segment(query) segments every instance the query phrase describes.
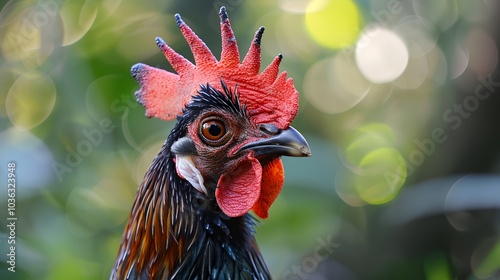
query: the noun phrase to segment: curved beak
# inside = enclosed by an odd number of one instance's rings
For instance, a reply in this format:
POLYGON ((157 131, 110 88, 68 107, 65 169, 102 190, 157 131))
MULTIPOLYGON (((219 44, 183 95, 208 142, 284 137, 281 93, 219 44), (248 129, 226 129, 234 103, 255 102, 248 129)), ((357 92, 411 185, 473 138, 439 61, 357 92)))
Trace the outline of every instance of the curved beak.
POLYGON ((242 147, 240 151, 250 150, 254 151, 255 155, 258 156, 275 155, 282 156, 305 157, 311 156, 311 150, 306 140, 297 130, 290 126, 288 129, 279 131, 274 135, 269 138, 259 140, 247 144, 242 147))

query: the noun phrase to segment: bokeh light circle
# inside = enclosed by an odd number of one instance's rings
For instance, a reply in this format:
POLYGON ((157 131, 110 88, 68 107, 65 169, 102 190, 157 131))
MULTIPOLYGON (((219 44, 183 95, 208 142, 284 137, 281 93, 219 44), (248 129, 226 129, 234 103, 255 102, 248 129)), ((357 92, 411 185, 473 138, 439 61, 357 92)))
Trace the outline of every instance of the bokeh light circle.
POLYGON ((407 66, 409 58, 409 53, 405 42, 395 33, 387 29, 379 27, 375 27, 363 33, 357 44, 355 55, 356 63, 362 74, 370 81, 374 83, 385 83, 393 81, 401 75, 407 66))
POLYGON ((31 129, 39 125, 47 119, 54 107, 56 99, 56 88, 51 78, 43 73, 37 72, 28 72, 18 78, 11 87, 7 96, 6 103, 6 111, 9 118, 13 125, 19 129, 31 129))
POLYGON ((370 204, 381 204, 386 203, 395 198, 401 188, 406 180, 406 164, 402 156, 396 149, 390 148, 379 148, 367 154, 361 161, 359 165, 363 172, 363 174, 356 177, 355 184, 358 193, 363 200, 370 204))
MULTIPOLYGON (((294 13, 299 14, 306 13, 309 5, 311 1, 297 0, 278 0, 278 6, 283 10, 289 13, 294 13)), ((320 0, 312 0, 317 2, 315 6, 319 7, 323 6, 327 4, 329 0, 322 0, 323 4, 320 3, 320 0)))
POLYGON ((441 85, 445 84, 448 78, 449 64, 447 59, 441 48, 437 46, 431 50, 426 56, 427 60, 428 70, 427 79, 434 81, 437 85, 441 85))
POLYGON ((341 53, 333 57, 315 63, 308 71, 304 79, 304 92, 306 97, 311 104, 319 110, 325 113, 332 114, 342 113, 350 109, 360 102, 368 93, 371 85, 363 76, 355 66, 352 58, 341 53))
POLYGON ((135 172, 132 174, 133 178, 137 185, 141 184, 147 171, 149 168, 153 160, 157 155, 161 149, 161 148, 165 140, 160 140, 151 144, 145 148, 134 164, 134 168, 135 172))
POLYGON ((51 6, 47 7, 45 3, 35 6, 28 1, 9 1, 9 3, 1 9, 0 22, 0 28, 3 30, 0 33, 0 45, 1 51, 5 59, 9 61, 22 62, 26 68, 35 68, 42 64, 52 51, 56 40, 47 40, 47 32, 55 20, 57 13, 51 6))
MULTIPOLYGON (((283 13, 277 20, 274 34, 266 38, 266 40, 276 40, 279 47, 278 48, 282 53, 286 54, 286 60, 293 59, 301 61, 307 61, 313 59, 313 55, 319 53, 321 48, 313 39, 308 36, 308 32, 303 24, 299 19, 302 15, 283 13), (299 40, 296 38, 302 38, 299 40)), ((276 44, 271 43, 269 44, 263 44, 262 48, 274 56, 276 51, 276 44)))
POLYGON ((406 44, 411 56, 415 57, 416 54, 424 55, 434 48, 436 47, 439 36, 439 33, 433 23, 424 18, 418 16, 412 15, 408 15, 398 20, 393 30, 397 34, 399 35, 406 44))
POLYGON ((475 276, 479 279, 495 279, 500 269, 500 262, 497 260, 500 260, 500 238, 498 235, 484 238, 481 242, 476 248, 473 253, 471 259, 471 267, 475 276))
POLYGON ((442 31, 449 29, 458 19, 458 1, 454 0, 427 1, 426 1, 412 0, 412 4, 416 14, 421 17, 425 18, 431 22, 436 26, 442 31))
MULTIPOLYGON (((86 107, 90 117, 91 117, 98 122, 104 118, 108 117, 109 105, 105 100, 106 94, 112 92, 117 85, 123 82, 123 77, 118 75, 107 75, 97 79, 90 84, 87 89, 85 100, 86 107)), ((112 111, 117 111, 115 103, 124 104, 123 97, 117 98, 112 102, 112 111)), ((130 92, 130 99, 133 99, 133 95, 130 92)))
MULTIPOLYGON (((395 141, 396 137, 393 130, 385 124, 381 123, 374 123, 372 124, 365 125, 357 129, 356 133, 350 141, 344 153, 345 158, 348 164, 347 166, 358 166, 366 155, 376 149, 383 147, 391 147, 395 141)), ((357 172, 356 170, 352 170, 353 172, 357 172)))
POLYGON ((474 28, 468 33, 465 41, 469 56, 469 61, 468 68, 478 75, 485 77, 490 75, 496 68, 498 64, 498 47, 495 41, 488 33, 483 30, 479 28, 474 28))
POLYGON ((133 61, 143 60, 155 55, 158 55, 158 48, 154 42, 154 38, 157 36, 164 38, 170 45, 172 38, 179 38, 179 34, 174 33, 166 28, 168 26, 170 17, 156 11, 154 12, 140 13, 129 19, 129 26, 124 26, 123 29, 131 29, 131 32, 123 32, 117 39, 116 51, 125 59, 133 61), (134 28, 130 28, 133 24, 134 28))
POLYGON ((54 179, 54 174, 52 166, 54 162, 53 154, 47 145, 39 138, 26 130, 19 130, 14 127, 0 131, 0 165, 7 166, 8 162, 14 162, 16 165, 16 176, 20 178, 19 182, 22 183, 22 190, 17 193, 21 198, 27 196, 35 191, 46 187, 49 182, 54 179))
POLYGON ((119 225, 125 221, 127 216, 122 214, 127 211, 127 205, 122 203, 121 206, 116 203, 110 204, 110 202, 117 201, 117 195, 120 195, 120 189, 124 184, 119 181, 105 179, 93 188, 79 187, 74 188, 67 200, 66 207, 66 220, 69 227, 75 235, 82 237, 87 237, 92 236, 103 230, 111 229, 119 225))
POLYGON ((96 1, 76 0, 65 1, 60 8, 60 15, 62 22, 64 34, 63 37, 63 46, 72 44, 80 40, 91 28, 98 14, 98 5, 96 1))
POLYGON ((415 47, 410 50, 410 56, 405 70, 397 79, 393 81, 393 84, 398 87, 404 89, 416 89, 420 87, 428 76, 428 65, 427 61, 426 56, 422 50, 415 46, 415 47))
POLYGON ((338 195, 347 203, 352 206, 361 206, 367 204, 371 204, 375 205, 389 202, 396 197, 406 180, 407 174, 407 168, 405 160, 397 149, 393 148, 396 138, 395 134, 392 128, 385 124, 381 123, 375 123, 363 126, 356 130, 347 142, 347 146, 343 152, 343 167, 337 172, 335 182, 335 188, 338 195))
POLYGON ((347 47, 354 43, 359 33, 362 19, 360 12, 355 2, 350 0, 331 0, 327 2, 315 0, 317 1, 310 1, 306 11, 305 22, 308 32, 315 41, 322 46, 327 48, 336 49, 347 47))
POLYGON ((452 51, 451 60, 449 64, 450 79, 454 79, 460 77, 465 71, 468 66, 469 60, 469 56, 468 51, 464 49, 465 48, 456 45, 452 51))
POLYGON ((334 177, 335 183, 335 190, 338 195, 344 202, 353 207, 358 207, 363 206, 367 204, 364 200, 360 198, 356 188, 352 187, 355 185, 355 176, 351 173, 349 169, 344 166, 341 166, 336 173, 334 177))

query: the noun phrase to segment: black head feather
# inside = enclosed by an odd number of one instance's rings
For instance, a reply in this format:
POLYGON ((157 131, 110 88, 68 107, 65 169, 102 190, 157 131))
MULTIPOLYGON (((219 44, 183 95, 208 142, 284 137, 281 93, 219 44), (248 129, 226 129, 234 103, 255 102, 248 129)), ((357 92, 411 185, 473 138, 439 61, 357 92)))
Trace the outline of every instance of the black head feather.
POLYGON ((270 279, 270 274, 257 247, 254 236, 255 219, 249 214, 236 218, 229 218, 220 211, 206 206, 203 195, 193 188, 187 181, 180 178, 177 173, 174 160, 175 156, 170 148, 186 135, 188 126, 206 110, 217 109, 243 117, 247 117, 246 108, 239 100, 237 92, 233 92, 221 81, 223 91, 218 91, 208 84, 200 86, 200 90, 177 118, 177 122, 157 156, 150 167, 138 191, 129 225, 135 225, 123 237, 118 258, 111 279, 150 279, 151 266, 157 271, 155 280, 166 279, 270 279), (169 255, 155 250, 168 250, 173 246, 179 246, 179 240, 183 240, 182 255, 180 260, 176 260, 171 269, 166 268, 166 263, 173 262, 157 256, 169 255), (166 235, 165 244, 155 244, 150 240, 159 240, 157 234, 166 235), (139 267, 137 261, 142 258, 148 258, 145 266, 139 267), (153 246, 146 250, 133 249, 141 246, 153 246), (139 254, 146 252, 146 255, 132 255, 131 251, 139 254), (163 211, 170 211, 169 216, 163 211))

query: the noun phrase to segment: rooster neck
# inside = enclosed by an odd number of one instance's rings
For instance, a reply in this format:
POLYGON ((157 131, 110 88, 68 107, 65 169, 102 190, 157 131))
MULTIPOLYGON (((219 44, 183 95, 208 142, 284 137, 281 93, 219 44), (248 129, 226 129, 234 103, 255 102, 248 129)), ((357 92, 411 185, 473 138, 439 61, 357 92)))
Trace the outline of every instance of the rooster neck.
POLYGON ((255 219, 248 214, 237 218, 229 218, 220 211, 213 201, 209 201, 188 183, 177 175, 170 147, 179 134, 176 126, 150 167, 138 191, 127 227, 123 237, 119 253, 111 279, 229 279, 265 279, 270 279, 269 273, 256 244, 254 236, 255 219))
POLYGON ((178 175, 174 161, 175 156, 171 149, 174 144, 187 134, 188 128, 198 116, 208 109, 215 109, 225 111, 243 118, 247 117, 245 107, 240 104, 237 94, 233 95, 223 84, 224 92, 200 92, 177 119, 178 120, 159 153, 153 161, 139 188, 122 241, 111 279, 218 279, 270 279, 270 275, 257 246, 254 235, 255 219, 248 214, 235 218, 230 218, 221 211, 213 194, 217 183, 212 180, 205 181, 208 191, 208 195, 203 194, 178 175))

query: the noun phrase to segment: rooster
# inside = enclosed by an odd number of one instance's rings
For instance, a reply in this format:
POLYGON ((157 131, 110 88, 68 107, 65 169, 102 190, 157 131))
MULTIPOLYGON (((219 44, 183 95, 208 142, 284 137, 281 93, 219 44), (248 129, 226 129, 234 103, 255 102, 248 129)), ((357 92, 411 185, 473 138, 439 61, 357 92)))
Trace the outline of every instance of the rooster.
POLYGON ((298 93, 291 78, 286 79, 286 72, 279 73, 279 65, 283 55, 278 55, 266 69, 260 73, 260 45, 264 27, 259 28, 246 56, 241 63, 235 38, 225 8, 219 12, 222 37, 222 53, 219 62, 204 43, 184 22, 179 15, 175 15, 176 22, 193 53, 195 65, 173 50, 159 37, 155 42, 178 74, 138 63, 130 71, 141 87, 135 94, 137 99, 146 109, 146 116, 169 120, 177 118, 177 122, 146 174, 138 190, 110 279, 270 279, 270 273, 260 253, 254 237, 255 218, 249 213, 251 209, 261 219, 268 218, 268 211, 280 192, 284 181, 284 172, 280 156, 310 156, 310 149, 304 137, 290 125, 298 111, 298 93))

